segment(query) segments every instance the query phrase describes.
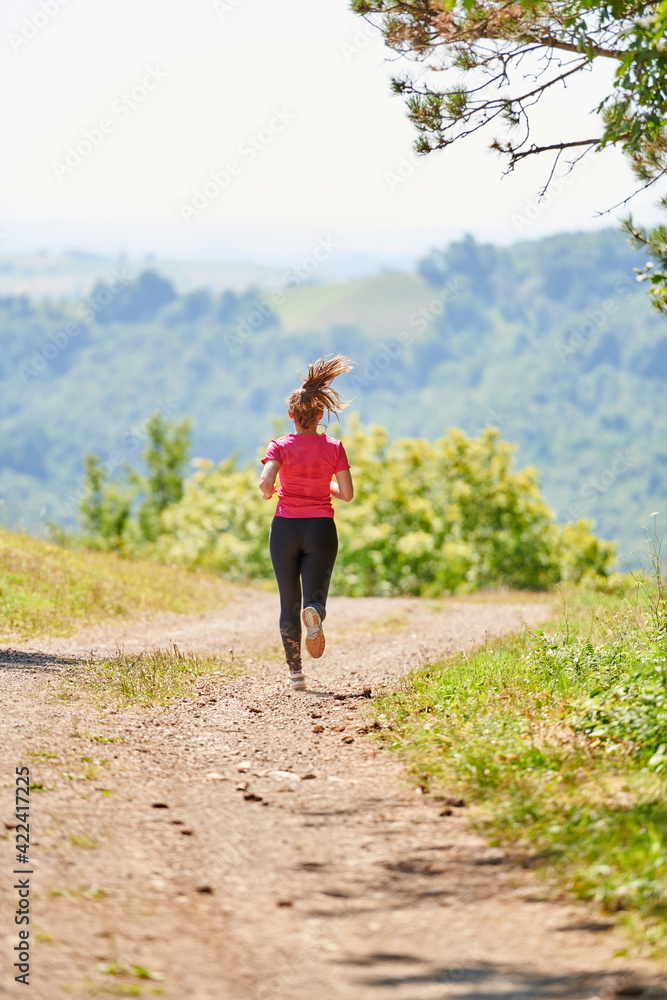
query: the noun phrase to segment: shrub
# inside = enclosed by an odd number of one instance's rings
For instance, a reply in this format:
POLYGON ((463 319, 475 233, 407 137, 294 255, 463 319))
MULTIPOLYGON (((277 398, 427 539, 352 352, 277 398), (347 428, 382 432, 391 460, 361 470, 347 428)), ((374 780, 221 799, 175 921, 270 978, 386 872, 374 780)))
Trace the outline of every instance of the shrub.
MULTIPOLYGON (((612 544, 596 539, 586 521, 559 527, 539 491, 536 471, 531 469, 513 470, 513 446, 501 440, 496 428, 486 428, 476 439, 455 428, 435 442, 410 438, 389 443, 382 427, 363 428, 353 419, 344 440, 355 478, 356 496, 352 504, 337 505, 340 545, 334 585, 337 592, 352 595, 436 594, 504 585, 527 589, 545 590, 561 580, 606 577, 614 552, 612 544)), ((272 507, 259 496, 256 468, 239 469, 234 458, 217 465, 201 459, 196 472, 185 485, 183 498, 163 512, 157 552, 164 560, 218 569, 232 579, 273 579, 267 544, 272 507)))

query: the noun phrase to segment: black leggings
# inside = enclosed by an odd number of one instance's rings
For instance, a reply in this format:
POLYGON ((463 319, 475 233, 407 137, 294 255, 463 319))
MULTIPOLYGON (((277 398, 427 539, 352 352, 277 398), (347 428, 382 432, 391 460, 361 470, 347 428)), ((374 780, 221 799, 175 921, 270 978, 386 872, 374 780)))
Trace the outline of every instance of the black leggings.
POLYGON ((301 665, 301 635, 302 585, 303 589, 303 607, 313 606, 324 620, 326 613, 326 603, 330 581, 338 549, 338 539, 334 519, 329 517, 316 517, 290 518, 275 516, 271 525, 269 545, 270 554, 280 594, 280 630, 288 666, 292 671, 299 670, 301 665))

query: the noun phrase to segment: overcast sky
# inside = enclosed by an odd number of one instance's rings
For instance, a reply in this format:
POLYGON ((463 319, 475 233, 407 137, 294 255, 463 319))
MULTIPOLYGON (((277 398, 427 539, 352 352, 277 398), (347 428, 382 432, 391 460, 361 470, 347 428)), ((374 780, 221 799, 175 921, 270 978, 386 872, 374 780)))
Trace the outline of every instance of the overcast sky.
MULTIPOLYGON (((636 187, 622 156, 614 150, 586 159, 542 206, 536 199, 551 164, 528 162, 503 179, 501 160, 487 149, 492 134, 417 161, 412 153, 413 129, 406 119, 402 99, 390 95, 389 78, 396 67, 378 35, 349 11, 344 0, 116 0, 3 0, 0 15, 4 96, 0 113, 4 150, 0 172, 0 224, 3 254, 33 247, 78 247, 99 250, 284 260, 305 252, 320 236, 336 236, 348 252, 411 255, 466 233, 500 242, 616 223, 621 211, 597 217, 636 187)), ((604 92, 602 74, 592 75, 550 101, 541 118, 546 135, 573 137, 596 128, 583 117, 604 92)), ((657 191, 631 203, 639 217, 651 221, 657 191)))

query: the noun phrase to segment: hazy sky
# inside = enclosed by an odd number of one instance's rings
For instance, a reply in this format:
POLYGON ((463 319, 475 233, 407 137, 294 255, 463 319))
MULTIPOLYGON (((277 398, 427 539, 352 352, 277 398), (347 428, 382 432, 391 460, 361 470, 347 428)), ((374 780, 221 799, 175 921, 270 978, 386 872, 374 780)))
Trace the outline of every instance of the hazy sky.
MULTIPOLYGON (((335 236, 349 253, 413 254, 467 232, 505 242, 555 231, 614 224, 621 212, 595 218, 636 187, 621 154, 613 150, 584 161, 544 205, 537 206, 537 195, 550 169, 547 161, 527 163, 503 179, 501 160, 487 149, 491 134, 419 161, 412 155, 413 127, 406 121, 402 99, 390 95, 391 56, 376 33, 349 11, 344 0, 116 0, 3 0, 0 16, 4 94, 0 116, 5 151, 0 169, 0 224, 3 254, 38 245, 266 259, 301 254, 321 236, 335 236)), ((544 110, 542 120, 553 136, 591 133, 583 113, 602 95, 601 80, 590 74, 581 86, 560 93, 544 110)), ((652 219, 657 192, 639 197, 631 206, 641 218, 652 219)))

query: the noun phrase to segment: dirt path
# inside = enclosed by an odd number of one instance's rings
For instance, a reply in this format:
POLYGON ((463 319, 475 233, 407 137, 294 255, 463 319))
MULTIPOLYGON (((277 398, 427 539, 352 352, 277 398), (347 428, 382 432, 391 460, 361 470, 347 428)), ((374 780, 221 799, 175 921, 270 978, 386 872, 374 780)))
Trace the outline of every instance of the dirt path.
POLYGON ((472 1000, 611 997, 641 981, 645 996, 664 996, 656 970, 613 956, 625 945, 619 932, 586 908, 548 897, 541 883, 467 830, 464 808, 453 806, 450 814, 405 783, 400 763, 363 733, 368 720, 364 689, 392 681, 424 657, 440 657, 545 618, 545 604, 332 599, 324 658, 306 663, 309 691, 287 692, 275 637, 276 597, 242 591, 229 606, 195 619, 170 615, 127 626, 89 628, 71 639, 42 641, 0 652, 2 892, 0 993, 40 1000, 117 995, 161 996, 173 1000, 438 1000, 451 997, 472 1000), (225 652, 231 648, 246 673, 223 682, 209 677, 198 686, 198 697, 151 710, 97 709, 84 700, 64 701, 53 698, 89 651, 136 650, 171 640, 184 649, 225 652), (13 984, 14 838, 12 828, 14 766, 27 764, 42 790, 32 796, 32 956, 30 989, 13 984))

